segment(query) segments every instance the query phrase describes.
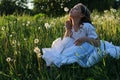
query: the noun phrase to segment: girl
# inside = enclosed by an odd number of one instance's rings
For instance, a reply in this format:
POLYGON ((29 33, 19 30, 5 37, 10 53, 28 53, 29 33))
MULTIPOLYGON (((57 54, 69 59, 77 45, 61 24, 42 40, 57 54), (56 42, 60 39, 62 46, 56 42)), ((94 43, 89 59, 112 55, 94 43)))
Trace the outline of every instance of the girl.
POLYGON ((42 57, 45 61, 47 66, 50 66, 52 64, 57 65, 55 66, 59 67, 64 64, 78 63, 80 66, 85 67, 89 67, 93 65, 103 58, 105 56, 103 55, 108 55, 108 54, 115 58, 119 58, 120 56, 120 47, 116 46, 113 45, 106 41, 99 40, 94 27, 91 23, 90 17, 90 13, 87 7, 81 3, 79 3, 72 8, 69 13, 69 20, 66 21, 65 26, 66 31, 65 32, 64 37, 63 39, 59 38, 54 41, 51 48, 44 48, 42 49, 43 53, 42 57))

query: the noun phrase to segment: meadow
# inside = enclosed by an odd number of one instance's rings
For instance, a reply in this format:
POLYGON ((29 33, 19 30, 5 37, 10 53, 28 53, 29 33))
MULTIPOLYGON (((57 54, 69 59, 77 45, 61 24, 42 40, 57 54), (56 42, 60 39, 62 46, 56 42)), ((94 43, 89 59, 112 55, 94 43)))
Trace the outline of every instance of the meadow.
MULTIPOLYGON (((115 59, 109 56, 105 56, 100 62, 89 68, 83 68, 77 64, 64 65, 59 68, 53 65, 49 71, 47 68, 45 62, 41 58, 42 53, 41 49, 47 47, 51 47, 52 42, 57 38, 59 37, 63 37, 65 29, 64 27, 64 23, 67 19, 69 15, 61 16, 63 17, 50 18, 43 14, 38 14, 34 16, 24 15, 20 16, 18 15, 0 16, 0 80, 120 80, 120 59, 115 59)), ((105 10, 105 11, 101 13, 96 11, 93 11, 91 15, 92 20, 100 39, 102 40, 106 40, 113 43, 114 44, 120 46, 120 16, 120 10, 111 9, 109 10, 105 10)))

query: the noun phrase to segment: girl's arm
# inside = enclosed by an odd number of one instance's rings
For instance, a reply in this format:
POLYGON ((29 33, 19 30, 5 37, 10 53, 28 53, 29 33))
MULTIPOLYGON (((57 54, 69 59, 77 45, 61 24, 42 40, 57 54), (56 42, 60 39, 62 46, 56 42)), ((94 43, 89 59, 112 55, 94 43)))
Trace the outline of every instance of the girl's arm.
POLYGON ((65 24, 65 32, 64 37, 71 37, 72 35, 72 30, 71 32, 72 26, 71 20, 67 20, 65 24))
POLYGON ((84 37, 80 38, 74 42, 76 46, 77 45, 80 45, 85 42, 91 43, 89 44, 96 46, 94 47, 99 47, 100 45, 100 40, 98 38, 96 39, 91 38, 87 37, 84 37))

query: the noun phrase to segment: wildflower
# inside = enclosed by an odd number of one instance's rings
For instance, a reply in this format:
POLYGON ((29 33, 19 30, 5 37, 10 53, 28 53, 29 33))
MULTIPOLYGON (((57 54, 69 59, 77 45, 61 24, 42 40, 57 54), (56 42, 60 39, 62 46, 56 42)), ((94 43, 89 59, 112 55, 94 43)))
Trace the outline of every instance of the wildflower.
POLYGON ((17 45, 20 46, 20 42, 18 41, 17 45))
POLYGON ((12 34, 9 36, 12 37, 12 34))
POLYGON ((37 56, 39 58, 43 57, 42 56, 41 53, 38 53, 37 56))
POLYGON ((9 61, 13 60, 9 57, 7 57, 6 60, 7 62, 11 62, 9 61))
POLYGON ((25 41, 28 39, 24 38, 24 42, 25 41))
POLYGON ((16 50, 14 53, 16 56, 18 54, 16 50))
POLYGON ((70 10, 66 7, 64 7, 64 11, 67 12, 70 10))
POLYGON ((39 54, 40 53, 40 49, 37 47, 35 47, 34 50, 35 53, 39 54))
POLYGON ((16 44, 16 40, 14 40, 13 39, 12 44, 16 44))
POLYGON ((29 26, 29 24, 26 24, 26 26, 29 26))
POLYGON ((59 4, 61 5, 61 8, 63 8, 63 3, 59 4))
POLYGON ((104 13, 107 13, 108 11, 109 10, 104 10, 104 13))
POLYGON ((27 21, 27 24, 30 24, 30 21, 27 21))
POLYGON ((115 12, 116 12, 116 9, 111 8, 110 11, 115 12))
POLYGON ((2 31, 6 30, 5 29, 5 27, 2 27, 2 31))
POLYGON ((50 28, 50 27, 49 23, 45 23, 44 25, 46 28, 46 29, 50 28))
POLYGON ((39 41, 39 39, 35 39, 34 42, 36 45, 39 41))
POLYGON ((23 26, 25 26, 25 23, 22 23, 23 26))
POLYGON ((38 27, 38 30, 40 30, 40 27, 38 27))

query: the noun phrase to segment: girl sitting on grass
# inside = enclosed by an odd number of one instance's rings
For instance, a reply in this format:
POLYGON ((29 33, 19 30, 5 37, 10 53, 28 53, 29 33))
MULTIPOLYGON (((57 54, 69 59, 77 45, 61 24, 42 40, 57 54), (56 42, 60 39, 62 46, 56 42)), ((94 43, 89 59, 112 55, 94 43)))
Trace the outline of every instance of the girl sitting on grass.
POLYGON ((90 67, 102 59, 105 55, 109 55, 113 57, 118 59, 120 56, 120 47, 114 45, 106 41, 99 40, 97 33, 96 35, 95 27, 92 25, 90 17, 90 13, 87 7, 81 3, 79 3, 76 5, 70 10, 69 15, 69 19, 66 21, 65 26, 65 34, 63 39, 59 38, 54 41, 51 48, 42 48, 43 53, 42 57, 45 61, 47 66, 50 66, 52 64, 57 65, 55 66, 59 67, 63 65, 74 63, 78 63, 80 66, 85 67, 90 67))

